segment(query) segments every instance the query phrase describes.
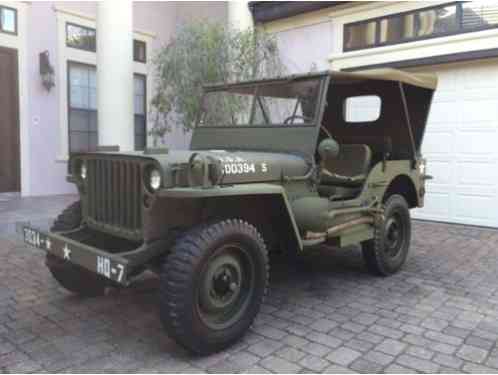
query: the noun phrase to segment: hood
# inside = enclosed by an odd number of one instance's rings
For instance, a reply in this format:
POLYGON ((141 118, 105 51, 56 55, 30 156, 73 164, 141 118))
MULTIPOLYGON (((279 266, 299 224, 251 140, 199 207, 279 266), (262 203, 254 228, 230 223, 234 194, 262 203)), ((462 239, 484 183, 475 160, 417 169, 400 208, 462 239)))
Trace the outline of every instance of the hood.
MULTIPOLYGON (((292 177, 303 176, 309 172, 311 165, 302 157, 295 154, 254 151, 202 150, 171 150, 167 153, 149 154, 138 152, 102 153, 107 155, 144 158, 155 161, 161 165, 164 178, 164 188, 179 186, 174 174, 178 172, 186 172, 190 158, 195 152, 199 156, 198 160, 205 158, 210 166, 216 164, 223 173, 220 184, 229 184, 263 182, 279 181, 284 177, 292 177)), ((186 178, 181 178, 180 186, 186 185, 186 178)))
POLYGON ((229 184, 263 182, 279 181, 284 177, 293 177, 305 175, 309 171, 310 166, 303 157, 286 153, 239 151, 215 150, 189 151, 171 151, 167 154, 163 155, 149 155, 161 163, 166 178, 173 173, 174 169, 181 168, 185 170, 191 156, 195 153, 199 155, 199 160, 203 157, 206 159, 209 165, 218 165, 223 174, 221 180, 221 184, 229 184))

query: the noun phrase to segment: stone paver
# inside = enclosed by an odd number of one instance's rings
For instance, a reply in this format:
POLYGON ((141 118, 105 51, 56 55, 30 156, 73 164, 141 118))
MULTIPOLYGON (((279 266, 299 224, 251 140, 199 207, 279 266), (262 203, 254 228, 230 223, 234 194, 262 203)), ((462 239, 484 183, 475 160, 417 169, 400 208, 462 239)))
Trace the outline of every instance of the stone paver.
MULTIPOLYGON (((305 255, 297 269, 278 262, 272 265, 271 285, 267 299, 255 324, 240 342, 223 352, 207 357, 193 357, 164 334, 157 313, 157 277, 149 273, 141 277, 128 289, 110 290, 106 297, 83 299, 73 296, 58 286, 43 264, 43 253, 28 248, 12 235, 0 234, 0 372, 90 372, 95 371, 124 372, 323 372, 328 373, 373 372, 397 373, 434 372, 498 372, 498 231, 415 221, 410 257, 402 271, 388 278, 378 278, 367 274, 357 247, 333 251, 326 249, 305 255)), ((10 206, 8 227, 17 216, 23 220, 29 216, 29 205, 18 202, 21 214, 10 206)), ((40 219, 45 216, 41 209, 34 217, 40 219)), ((63 197, 58 204, 67 203, 71 197, 63 197)), ((7 211, 0 201, 0 214, 7 211)))
POLYGON ((350 364, 358 358, 361 357, 361 353, 357 351, 344 347, 340 347, 329 354, 326 359, 334 363, 341 365, 346 366, 350 364))

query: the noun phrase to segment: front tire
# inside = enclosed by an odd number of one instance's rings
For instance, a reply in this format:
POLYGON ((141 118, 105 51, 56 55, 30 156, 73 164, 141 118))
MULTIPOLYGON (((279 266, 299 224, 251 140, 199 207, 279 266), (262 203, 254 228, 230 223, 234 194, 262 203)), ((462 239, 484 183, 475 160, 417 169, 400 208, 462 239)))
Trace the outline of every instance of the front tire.
POLYGON ((167 333, 181 345, 193 352, 200 354, 208 354, 222 350, 241 338, 250 326, 258 313, 267 289, 269 270, 267 249, 261 236, 255 227, 241 220, 230 219, 192 229, 177 240, 161 270, 160 281, 160 318, 167 333))
POLYGON ((362 248, 363 257, 368 270, 374 274, 382 276, 387 276, 395 273, 402 267, 406 260, 410 246, 411 232, 411 222, 409 208, 405 199, 400 195, 392 195, 386 201, 384 207, 384 219, 375 221, 374 238, 363 243, 362 248))
POLYGON ((106 281, 101 277, 76 265, 69 263, 54 255, 47 253, 45 263, 53 276, 61 286, 72 293, 85 297, 95 297, 104 295, 106 286, 106 281))
MULTIPOLYGON (((69 263, 47 252, 45 262, 52 275, 62 287, 71 292, 86 297, 93 297, 105 294, 106 283, 105 279, 85 269, 73 264, 69 263)), ((81 202, 77 201, 65 209, 56 219, 50 230, 52 232, 63 232, 76 229, 80 226, 82 218, 81 211, 81 202)))

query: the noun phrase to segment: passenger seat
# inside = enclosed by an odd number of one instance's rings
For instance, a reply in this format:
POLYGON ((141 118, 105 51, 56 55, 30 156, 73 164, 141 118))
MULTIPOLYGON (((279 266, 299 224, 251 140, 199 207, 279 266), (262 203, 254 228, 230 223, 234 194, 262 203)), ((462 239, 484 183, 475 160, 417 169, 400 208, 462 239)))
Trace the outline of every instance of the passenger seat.
POLYGON ((354 196, 363 185, 367 177, 372 155, 370 148, 364 144, 351 144, 347 145, 341 145, 338 157, 331 160, 324 160, 322 166, 322 171, 318 191, 321 196, 331 196, 335 194, 339 194, 347 196, 354 196))

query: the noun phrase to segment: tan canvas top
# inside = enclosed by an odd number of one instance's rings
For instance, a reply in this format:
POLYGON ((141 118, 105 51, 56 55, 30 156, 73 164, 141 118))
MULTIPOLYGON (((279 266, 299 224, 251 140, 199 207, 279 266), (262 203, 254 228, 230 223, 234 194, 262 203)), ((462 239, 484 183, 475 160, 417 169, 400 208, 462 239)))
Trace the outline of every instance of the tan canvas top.
POLYGON ((375 80, 384 80, 404 83, 429 89, 435 90, 437 85, 437 75, 429 73, 412 73, 390 68, 384 68, 380 69, 372 69, 360 71, 350 72, 328 70, 319 72, 314 72, 302 74, 296 74, 287 76, 261 79, 229 83, 218 83, 205 85, 204 88, 210 90, 230 87, 238 90, 242 87, 249 85, 260 84, 310 78, 328 75, 335 81, 375 80))
POLYGON ((336 80, 347 80, 366 79, 383 80, 396 81, 434 90, 437 86, 437 75, 430 73, 410 73, 399 70, 387 68, 380 69, 375 69, 351 72, 333 71, 330 72, 332 78, 336 80))

